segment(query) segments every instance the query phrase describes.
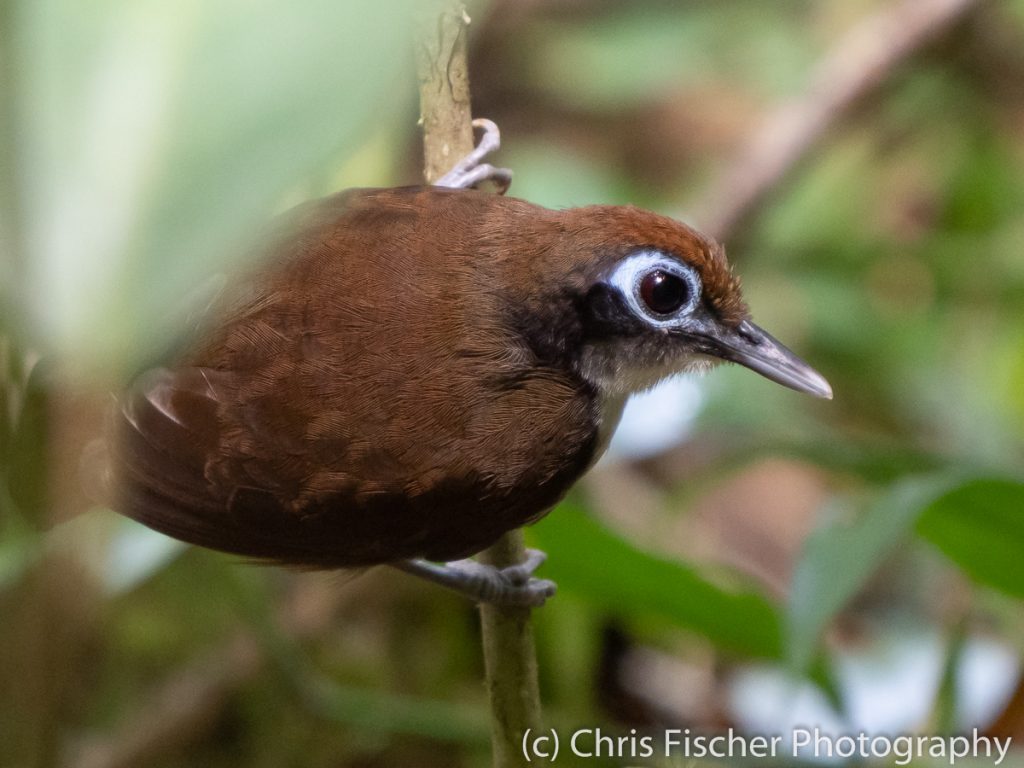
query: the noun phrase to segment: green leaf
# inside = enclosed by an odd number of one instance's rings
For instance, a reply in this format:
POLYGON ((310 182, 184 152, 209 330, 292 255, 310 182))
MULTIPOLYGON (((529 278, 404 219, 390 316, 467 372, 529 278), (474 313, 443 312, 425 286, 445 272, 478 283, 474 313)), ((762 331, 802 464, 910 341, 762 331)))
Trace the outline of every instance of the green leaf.
POLYGON ((26 2, 11 33, 20 56, 18 92, 25 95, 17 152, 22 161, 27 284, 10 293, 28 315, 33 335, 96 371, 148 354, 180 328, 189 297, 209 276, 247 257, 269 215, 290 201, 299 201, 374 132, 390 125, 414 93, 410 16, 421 3, 410 0, 382 3, 371 0, 182 0, 108 0, 100 4, 63 0, 26 2))
POLYGON ((47 517, 50 490, 46 482, 51 448, 47 441, 50 434, 50 388, 52 376, 52 361, 43 359, 33 366, 25 384, 21 399, 21 405, 10 441, 10 452, 6 469, 8 473, 8 488, 12 502, 39 531, 51 524, 47 517))
POLYGON ((965 483, 933 501, 920 518, 917 529, 922 536, 934 544, 963 569, 973 580, 1019 598, 1024 598, 1024 567, 1021 562, 1024 551, 1024 483, 1009 479, 979 478, 965 483))
POLYGON ((550 556, 541 575, 555 580, 563 590, 570 591, 616 615, 631 616, 656 615, 706 637, 720 648, 747 656, 776 659, 781 656, 779 617, 773 605, 763 596, 751 590, 723 588, 706 579, 693 567, 645 552, 599 524, 573 503, 563 503, 527 534, 531 542, 545 550, 550 556))
POLYGON ((896 484, 862 514, 851 520, 845 516, 836 515, 809 538, 794 573, 786 620, 788 662, 795 672, 804 673, 812 663, 819 638, 824 628, 909 534, 925 506, 950 486, 951 480, 944 476, 909 479, 896 484))

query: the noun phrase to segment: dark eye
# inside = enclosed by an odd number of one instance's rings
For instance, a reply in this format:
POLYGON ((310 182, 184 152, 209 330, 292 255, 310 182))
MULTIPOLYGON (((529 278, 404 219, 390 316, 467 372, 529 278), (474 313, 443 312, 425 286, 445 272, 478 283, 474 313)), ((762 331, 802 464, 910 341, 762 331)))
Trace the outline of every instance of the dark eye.
POLYGON ((644 276, 639 287, 640 297, 647 308, 655 314, 664 315, 672 314, 689 301, 690 295, 690 287, 686 280, 669 272, 658 269, 651 272, 644 276))

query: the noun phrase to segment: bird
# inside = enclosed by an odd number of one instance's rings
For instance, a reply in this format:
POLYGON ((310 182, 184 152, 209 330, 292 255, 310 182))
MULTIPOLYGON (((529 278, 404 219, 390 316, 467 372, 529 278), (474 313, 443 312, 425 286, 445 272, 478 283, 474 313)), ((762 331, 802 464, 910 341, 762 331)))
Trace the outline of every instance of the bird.
POLYGON ((830 399, 827 380, 753 322, 723 247, 680 221, 631 206, 597 205, 557 210, 473 188, 482 178, 493 178, 507 187, 511 172, 480 162, 497 144, 497 128, 486 122, 481 144, 436 185, 346 190, 283 213, 261 240, 253 269, 235 279, 197 334, 174 359, 141 375, 116 399, 98 456, 109 507, 173 538, 258 561, 309 569, 357 569, 388 564, 459 591, 480 602, 537 607, 554 594, 555 584, 533 575, 546 556, 532 549, 522 564, 500 570, 471 559, 510 530, 535 522, 551 510, 603 452, 629 398, 670 376, 733 361, 791 389, 830 399))

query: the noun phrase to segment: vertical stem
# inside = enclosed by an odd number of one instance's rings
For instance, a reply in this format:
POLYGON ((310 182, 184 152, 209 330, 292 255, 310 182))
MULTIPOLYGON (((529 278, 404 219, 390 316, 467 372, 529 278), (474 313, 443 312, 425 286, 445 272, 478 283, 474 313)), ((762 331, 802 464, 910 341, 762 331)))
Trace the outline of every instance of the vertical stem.
MULTIPOLYGON (((492 740, 494 768, 508 768, 525 765, 521 742, 526 729, 536 730, 540 724, 540 705, 537 664, 531 624, 531 609, 523 607, 485 605, 480 606, 486 680, 491 706, 492 740)), ((522 530, 515 530, 508 533, 481 555, 481 560, 500 568, 520 562, 526 558, 522 530)))
POLYGON ((420 21, 420 32, 417 43, 417 64, 420 87, 421 118, 424 137, 424 177, 431 184, 450 169, 458 159, 469 153, 474 147, 466 49, 467 31, 469 17, 462 2, 446 0, 442 3, 428 3, 427 8, 438 13, 425 15, 420 21))
MULTIPOLYGON (((423 19, 417 49, 422 121, 424 133, 424 176, 431 183, 450 169, 456 161, 473 149, 466 42, 469 20, 464 4, 455 0, 445 0, 436 14, 423 19)), ((521 742, 524 731, 539 727, 540 705, 536 658, 530 619, 530 609, 481 605, 482 634, 486 681, 491 707, 493 756, 495 768, 507 768, 525 765, 521 742)), ((481 555, 481 560, 500 568, 522 562, 526 557, 521 530, 509 533, 481 555)))

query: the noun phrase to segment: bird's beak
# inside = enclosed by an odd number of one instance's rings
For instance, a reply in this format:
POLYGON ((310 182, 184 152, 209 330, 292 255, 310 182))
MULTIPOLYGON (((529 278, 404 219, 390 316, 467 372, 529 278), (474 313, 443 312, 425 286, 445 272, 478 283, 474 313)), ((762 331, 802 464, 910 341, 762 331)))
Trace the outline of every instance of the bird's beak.
POLYGON ((824 377, 772 336, 752 322, 744 320, 735 328, 728 328, 717 323, 700 335, 710 346, 709 352, 719 358, 740 364, 773 381, 797 391, 828 399, 833 397, 832 388, 824 377))

